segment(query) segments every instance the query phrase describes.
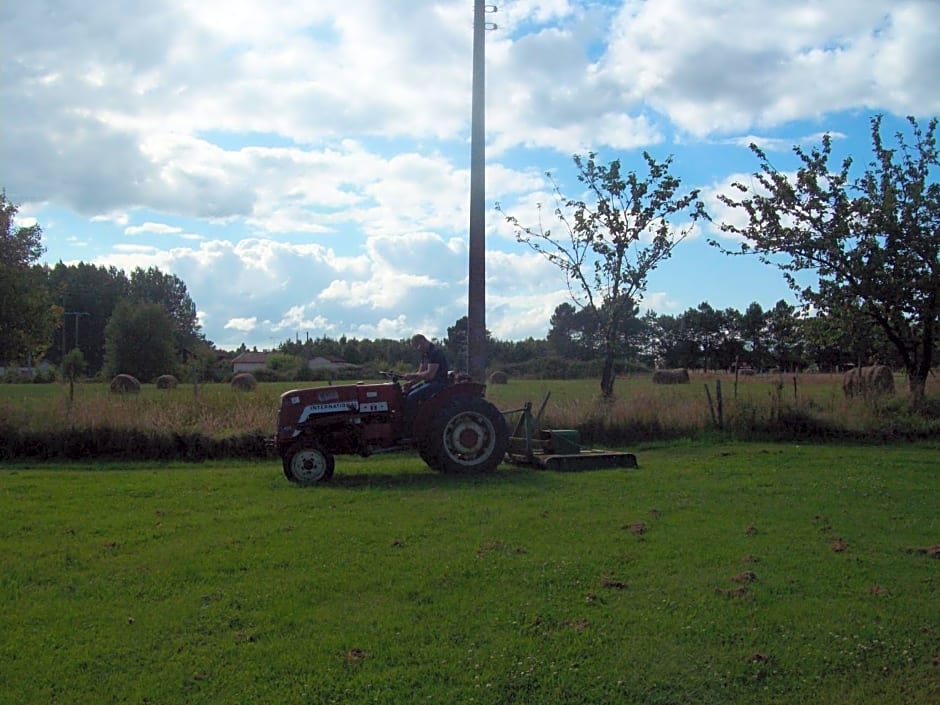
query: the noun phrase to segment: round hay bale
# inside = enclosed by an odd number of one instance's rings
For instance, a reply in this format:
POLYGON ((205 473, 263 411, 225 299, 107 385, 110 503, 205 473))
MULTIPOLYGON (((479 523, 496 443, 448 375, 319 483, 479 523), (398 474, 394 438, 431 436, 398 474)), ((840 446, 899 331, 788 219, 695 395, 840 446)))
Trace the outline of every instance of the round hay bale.
POLYGON ((890 368, 884 365, 873 365, 853 369, 846 372, 843 379, 843 391, 847 398, 858 396, 880 396, 894 393, 894 378, 890 368))
POLYGON ((141 388, 141 384, 134 376, 126 374, 118 374, 110 381, 110 391, 113 393, 139 393, 141 388))
POLYGON ((257 385, 257 381, 251 373, 243 372, 235 375, 231 381, 231 386, 236 389, 243 391, 253 391, 257 385))
POLYGON ((653 374, 652 381, 656 384, 685 384, 690 383, 690 378, 687 369, 682 368, 680 369, 664 369, 656 370, 653 374))
POLYGON ((167 390, 176 388, 178 381, 176 377, 169 374, 159 376, 155 381, 155 384, 158 389, 165 389, 167 390))
POLYGON ((498 370, 491 373, 488 379, 489 384, 499 385, 508 384, 508 374, 504 371, 498 370))

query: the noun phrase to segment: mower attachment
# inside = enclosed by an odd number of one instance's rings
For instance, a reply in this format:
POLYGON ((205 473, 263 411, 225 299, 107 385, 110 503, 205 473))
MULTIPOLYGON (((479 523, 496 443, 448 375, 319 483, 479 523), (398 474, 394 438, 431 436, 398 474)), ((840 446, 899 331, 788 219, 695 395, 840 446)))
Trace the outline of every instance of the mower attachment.
POLYGON ((531 402, 527 402, 523 408, 503 412, 505 416, 520 414, 511 434, 506 459, 511 464, 561 471, 577 471, 616 468, 637 468, 638 464, 635 454, 616 451, 584 449, 580 446, 579 432, 575 430, 546 430, 541 428, 541 417, 551 394, 547 393, 537 414, 533 415, 531 402))

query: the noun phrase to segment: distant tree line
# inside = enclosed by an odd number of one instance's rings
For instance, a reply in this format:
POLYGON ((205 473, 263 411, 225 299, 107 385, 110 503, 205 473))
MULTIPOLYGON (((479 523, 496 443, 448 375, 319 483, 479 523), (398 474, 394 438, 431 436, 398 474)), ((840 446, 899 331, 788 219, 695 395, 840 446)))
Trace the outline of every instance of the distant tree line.
POLYGON ((123 270, 83 263, 46 266, 37 263, 43 252, 41 226, 16 227, 17 206, 7 201, 5 192, 0 192, 0 364, 37 366, 44 361, 61 368, 64 376, 73 378, 76 370, 111 376, 126 372, 147 381, 161 374, 187 374, 193 364, 202 366, 202 377, 211 376, 215 355, 212 344, 204 338, 197 320, 196 308, 182 279, 154 268, 136 268, 128 275, 123 270))
MULTIPOLYGON (((712 371, 752 370, 756 372, 779 371, 839 371, 855 365, 877 362, 903 370, 896 347, 874 327, 861 330, 844 327, 843 322, 822 316, 803 316, 798 308, 782 300, 766 311, 755 301, 742 312, 734 308, 719 310, 704 302, 677 315, 661 315, 651 311, 641 316, 632 315, 617 343, 617 365, 620 372, 648 371, 659 368, 685 368, 712 371)), ((556 307, 546 338, 511 341, 494 339, 487 330, 487 358, 490 371, 500 369, 521 376, 545 378, 576 378, 596 376, 602 371, 606 341, 597 327, 599 318, 566 302, 556 307)), ((379 369, 398 369, 416 364, 415 354, 407 340, 340 338, 323 337, 283 341, 277 348, 280 354, 300 362, 319 356, 337 357, 351 363, 379 369)), ((445 349, 452 369, 467 371, 467 319, 466 315, 448 327, 446 337, 435 341, 445 349)), ((298 368, 277 358, 273 366, 282 370, 298 368)))

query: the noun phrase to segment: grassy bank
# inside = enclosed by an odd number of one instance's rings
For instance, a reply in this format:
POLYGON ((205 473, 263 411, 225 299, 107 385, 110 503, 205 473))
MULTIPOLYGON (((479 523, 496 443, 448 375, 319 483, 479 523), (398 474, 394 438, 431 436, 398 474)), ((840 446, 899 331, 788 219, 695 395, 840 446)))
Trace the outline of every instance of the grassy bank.
POLYGON ((340 459, 333 484, 303 491, 285 481, 277 463, 6 465, 0 475, 0 703, 460 703, 795 703, 928 705, 940 697, 940 574, 934 553, 940 541, 937 444, 883 447, 681 443, 638 448, 640 469, 567 474, 503 467, 492 475, 466 478, 435 475, 415 456, 340 459))

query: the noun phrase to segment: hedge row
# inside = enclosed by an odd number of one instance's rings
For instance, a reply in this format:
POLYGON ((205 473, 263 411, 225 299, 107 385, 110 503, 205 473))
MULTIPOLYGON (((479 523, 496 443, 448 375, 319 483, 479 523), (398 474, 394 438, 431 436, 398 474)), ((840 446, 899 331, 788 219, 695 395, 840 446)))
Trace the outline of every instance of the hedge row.
POLYGON ((90 429, 64 429, 54 432, 32 432, 0 427, 0 460, 32 459, 37 460, 172 460, 195 461, 218 459, 265 459, 275 457, 267 437, 259 434, 244 434, 223 438, 213 438, 199 433, 165 434, 129 429, 100 428, 90 429))

